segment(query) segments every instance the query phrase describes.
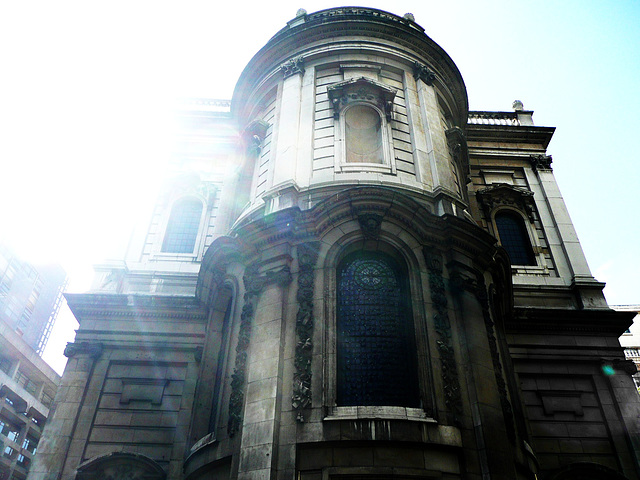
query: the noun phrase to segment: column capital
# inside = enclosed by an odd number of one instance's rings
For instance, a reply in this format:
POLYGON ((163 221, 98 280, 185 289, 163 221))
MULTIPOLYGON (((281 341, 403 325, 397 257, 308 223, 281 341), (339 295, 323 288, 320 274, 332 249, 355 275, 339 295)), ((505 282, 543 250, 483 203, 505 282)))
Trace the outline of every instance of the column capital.
POLYGON ((69 342, 66 346, 64 351, 64 355, 68 358, 74 357, 78 355, 86 355, 90 356, 94 358, 98 358, 102 354, 103 348, 102 343, 94 342, 69 342))

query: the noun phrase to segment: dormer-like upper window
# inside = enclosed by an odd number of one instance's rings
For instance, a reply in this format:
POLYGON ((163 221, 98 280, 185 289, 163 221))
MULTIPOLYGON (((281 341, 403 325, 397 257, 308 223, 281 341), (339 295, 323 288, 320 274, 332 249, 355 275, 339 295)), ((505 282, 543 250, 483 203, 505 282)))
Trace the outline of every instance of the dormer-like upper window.
POLYGON ((186 253, 190 254, 194 252, 202 215, 203 205, 199 199, 191 197, 187 197, 177 201, 173 206, 169 220, 166 229, 162 248, 162 252, 167 253, 186 253))
POLYGON ((388 86, 365 77, 351 79, 331 85, 327 89, 336 122, 335 172, 361 171, 395 173, 395 162, 392 143, 391 121, 396 90, 388 86))
POLYGON ((517 213, 508 211, 501 211, 495 214, 495 221, 501 245, 505 248, 513 265, 537 265, 533 251, 522 216, 517 213))

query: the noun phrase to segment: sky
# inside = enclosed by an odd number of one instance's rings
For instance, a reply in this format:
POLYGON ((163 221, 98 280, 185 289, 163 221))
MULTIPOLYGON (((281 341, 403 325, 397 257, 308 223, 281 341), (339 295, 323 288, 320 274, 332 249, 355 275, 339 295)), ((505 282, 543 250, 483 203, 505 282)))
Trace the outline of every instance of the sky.
MULTIPOLYGON (((241 71, 254 54, 302 8, 310 12, 342 5, 334 2, 297 0, 272 2, 166 1, 25 1, 0 3, 0 238, 30 262, 60 262, 70 275, 69 291, 81 292, 89 289, 93 263, 122 258, 131 232, 137 222, 144 222, 166 168, 170 146, 171 106, 177 98, 194 97, 229 99, 241 71)), ((533 111, 536 125, 557 127, 547 153, 552 155, 555 175, 595 278, 607 282, 605 294, 610 304, 640 304, 636 277, 640 267, 639 241, 640 163, 635 147, 637 118, 640 111, 640 0, 403 1, 388 2, 372 1, 361 5, 402 15, 410 11, 429 36, 445 49, 459 68, 467 86, 470 110, 510 110, 515 98, 533 111)), ((63 311, 44 357, 60 372, 64 366, 61 351, 77 326, 69 309, 63 311)))

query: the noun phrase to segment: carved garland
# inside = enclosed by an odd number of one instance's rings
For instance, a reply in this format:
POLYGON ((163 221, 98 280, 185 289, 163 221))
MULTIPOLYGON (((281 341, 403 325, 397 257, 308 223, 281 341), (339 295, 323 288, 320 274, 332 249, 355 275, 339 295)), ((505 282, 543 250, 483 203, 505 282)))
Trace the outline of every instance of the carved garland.
POLYGON ((425 246, 423 252, 428 269, 431 298, 435 309, 434 318, 434 325, 439 338, 436 342, 440 357, 445 403, 449 416, 449 421, 456 426, 461 426, 462 404, 460 386, 451 335, 451 327, 448 315, 447 302, 442 271, 442 262, 439 254, 425 246))
POLYGON ((292 403, 293 408, 297 412, 296 419, 299 423, 305 421, 303 410, 312 406, 312 399, 311 383, 312 377, 313 333, 314 328, 313 307, 314 277, 314 268, 318 258, 319 242, 311 242, 297 246, 299 267, 297 300, 299 308, 296 318, 296 331, 298 339, 295 350, 292 403))
POLYGON ((243 280, 245 286, 244 303, 241 314, 240 328, 236 350, 235 366, 231 381, 231 392, 229 406, 229 415, 227 429, 228 434, 231 438, 239 429, 242 422, 242 410, 244 403, 247 361, 252 329, 252 325, 257 298, 264 287, 270 283, 287 284, 291 279, 290 268, 286 266, 275 272, 269 272, 259 277, 256 266, 251 266, 246 270, 243 280))
POLYGON ((475 293, 482 310, 484 323, 486 328, 490 351, 502 409, 508 438, 514 445, 516 440, 515 425, 513 409, 508 397, 506 385, 504 378, 502 366, 498 350, 497 341, 494 331, 494 323, 491 317, 487 292, 483 277, 478 274, 477 281, 477 286, 475 293))

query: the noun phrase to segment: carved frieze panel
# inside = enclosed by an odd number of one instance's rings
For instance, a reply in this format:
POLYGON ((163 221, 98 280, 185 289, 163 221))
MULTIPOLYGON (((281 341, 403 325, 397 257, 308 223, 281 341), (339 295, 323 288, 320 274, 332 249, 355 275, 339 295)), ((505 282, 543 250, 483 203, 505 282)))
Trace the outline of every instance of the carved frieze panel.
POLYGON ((477 199, 484 212, 487 219, 491 219, 491 212, 499 207, 506 206, 514 207, 526 213, 530 221, 534 221, 535 202, 533 198, 534 193, 527 189, 507 184, 496 184, 491 186, 481 189, 476 192, 477 199))

